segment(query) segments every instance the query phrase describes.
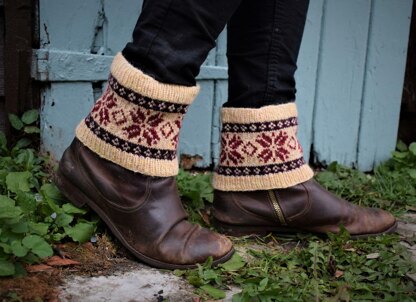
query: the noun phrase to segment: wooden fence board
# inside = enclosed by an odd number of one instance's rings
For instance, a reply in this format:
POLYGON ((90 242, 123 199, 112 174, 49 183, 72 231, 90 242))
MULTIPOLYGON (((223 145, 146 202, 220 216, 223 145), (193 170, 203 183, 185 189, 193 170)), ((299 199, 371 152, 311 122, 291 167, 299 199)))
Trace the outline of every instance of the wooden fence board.
POLYGON ((305 160, 309 161, 309 155, 312 142, 313 111, 315 99, 315 86, 317 78, 317 71, 319 52, 319 45, 321 30, 321 25, 323 4, 323 0, 310 1, 308 12, 304 34, 298 60, 298 69, 295 76, 297 84, 297 102, 299 114, 299 126, 298 130, 299 138, 303 148, 305 160))
POLYGON ((105 0, 103 10, 105 14, 105 26, 103 30, 105 46, 109 54, 115 54, 123 48, 127 42, 131 41, 132 37, 132 31, 137 21, 142 5, 143 0, 120 0, 116 1, 112 0, 105 0))
POLYGON ((67 83, 52 83, 50 87, 44 90, 43 95, 43 100, 41 120, 42 146, 43 150, 50 152, 53 159, 59 159, 65 149, 73 139, 75 128, 82 118, 86 116, 94 103, 92 85, 88 82, 72 82, 67 83))
POLYGON ((368 49, 363 100, 361 112, 358 152, 358 168, 367 171, 372 170, 374 165, 390 157, 390 152, 395 148, 399 118, 400 108, 398 102, 401 98, 403 88, 404 72, 406 63, 407 43, 409 37, 410 21, 412 9, 412 0, 406 0, 373 0, 372 15, 368 49))
MULTIPOLYGON (((335 160, 348 165, 359 164, 360 168, 367 169, 380 160, 386 157, 394 144, 404 69, 411 0, 313 0, 310 4, 304 36, 298 62, 299 69, 296 75, 298 88, 297 101, 299 112, 299 135, 307 159, 312 144, 316 159, 327 163, 335 160)), ((40 19, 41 49, 33 51, 32 78, 45 83, 42 113, 42 136, 44 148, 52 152, 54 157, 59 158, 63 150, 72 138, 75 125, 84 117, 101 91, 101 85, 105 85, 113 55, 122 49, 129 40, 143 0, 72 0, 40 0, 40 19)), ((197 79, 203 89, 186 117, 180 139, 180 151, 185 154, 202 156, 203 160, 197 165, 208 166, 217 160, 219 155, 220 109, 227 98, 226 31, 219 36, 217 47, 210 52, 197 79)))
POLYGON ((63 0, 39 0, 40 26, 40 42, 41 48, 52 48, 70 51, 76 51, 89 53, 91 50, 92 42, 94 38, 95 28, 101 5, 99 0, 73 0, 69 1, 63 0))
POLYGON ((318 72, 319 74, 316 91, 313 141, 315 154, 318 161, 328 162, 337 161, 350 166, 356 164, 360 112, 366 55, 371 2, 367 0, 326 0, 324 7, 323 25, 321 40, 318 72))
POLYGON ((211 165, 211 139, 212 113, 214 94, 214 80, 202 80, 198 83, 201 87, 200 93, 188 111, 184 119, 183 126, 181 130, 179 141, 180 141, 179 148, 179 153, 193 156, 197 155, 201 157, 202 161, 197 162, 197 166, 204 167, 211 165))

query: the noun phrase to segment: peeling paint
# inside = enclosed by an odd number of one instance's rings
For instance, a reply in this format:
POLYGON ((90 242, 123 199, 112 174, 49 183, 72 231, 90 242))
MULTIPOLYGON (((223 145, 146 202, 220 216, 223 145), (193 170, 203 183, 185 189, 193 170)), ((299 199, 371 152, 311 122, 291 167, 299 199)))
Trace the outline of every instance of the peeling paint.
POLYGON ((94 54, 104 55, 109 53, 107 50, 107 45, 106 41, 107 41, 105 33, 105 29, 107 22, 106 14, 105 9, 104 0, 100 0, 100 9, 98 13, 94 30, 94 34, 91 46, 91 53, 94 54))

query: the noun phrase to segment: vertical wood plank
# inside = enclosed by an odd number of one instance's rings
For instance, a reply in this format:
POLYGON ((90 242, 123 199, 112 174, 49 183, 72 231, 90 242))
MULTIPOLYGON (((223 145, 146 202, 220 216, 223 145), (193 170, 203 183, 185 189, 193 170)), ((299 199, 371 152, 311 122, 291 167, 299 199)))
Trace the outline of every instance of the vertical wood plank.
POLYGON ((6 0, 4 3, 4 25, 5 51, 3 59, 5 71, 4 88, 5 102, 4 106, 7 113, 20 113, 25 110, 38 107, 38 96, 30 77, 31 71, 32 48, 38 47, 34 31, 36 1, 30 0, 6 0))
POLYGON ((323 0, 310 1, 305 28, 298 60, 297 64, 298 68, 297 72, 295 76, 297 85, 297 102, 299 114, 299 126, 298 131, 299 139, 303 147, 305 160, 309 161, 309 155, 312 142, 313 111, 315 98, 315 86, 317 77, 317 73, 319 52, 319 45, 321 30, 321 24, 323 9, 323 0))
POLYGON ((220 114, 222 105, 226 102, 228 95, 228 80, 216 80, 215 83, 215 89, 213 109, 212 130, 211 144, 212 148, 211 157, 214 164, 218 163, 220 151, 220 143, 221 123, 220 114))
POLYGON ((358 168, 367 171, 372 169, 374 165, 390 157, 390 151, 394 150, 396 142, 406 60, 407 44, 409 33, 412 8, 412 0, 379 0, 373 1, 372 12, 365 78, 365 87, 364 87, 358 150, 358 168))
POLYGON ((211 80, 200 80, 199 84, 201 88, 199 95, 190 107, 184 119, 183 126, 181 130, 179 141, 179 153, 193 156, 198 155, 202 157, 202 161, 197 162, 196 166, 201 167, 205 167, 211 165, 211 138, 212 114, 214 91, 214 82, 211 80))
MULTIPOLYGON (((216 80, 215 83, 214 102, 212 110, 213 111, 212 120, 212 124, 211 147, 211 151, 212 163, 216 165, 218 163, 220 150, 220 136, 221 128, 220 113, 222 105, 227 101, 228 95, 228 80, 216 80)), ((219 36, 217 40, 216 53, 216 65, 226 67, 228 64, 226 55, 227 45, 227 30, 225 29, 219 36)))
POLYGON ((44 91, 43 100, 43 105, 41 111, 41 130, 42 150, 51 152, 52 159, 59 160, 63 152, 73 139, 75 132, 75 128, 82 118, 86 116, 92 107, 94 102, 93 91, 91 83, 87 82, 78 82, 72 83, 68 82, 66 83, 52 83, 50 87, 44 91))
POLYGON ((339 162, 350 166, 356 164, 360 112, 366 53, 371 3, 367 0, 328 0, 325 4, 321 42, 315 105, 313 142, 316 159, 328 163, 335 160, 339 162))
POLYGON ((41 48, 52 48, 76 51, 85 52, 89 53, 93 43, 96 23, 99 16, 101 4, 99 0, 73 0, 69 1, 63 0, 39 0, 40 24, 40 43, 41 48))
POLYGON ((106 46, 109 54, 115 54, 123 49, 127 42, 131 41, 133 30, 141 11, 143 0, 121 0, 117 1, 111 0, 105 0, 104 5, 105 20, 106 20, 104 31, 106 46))

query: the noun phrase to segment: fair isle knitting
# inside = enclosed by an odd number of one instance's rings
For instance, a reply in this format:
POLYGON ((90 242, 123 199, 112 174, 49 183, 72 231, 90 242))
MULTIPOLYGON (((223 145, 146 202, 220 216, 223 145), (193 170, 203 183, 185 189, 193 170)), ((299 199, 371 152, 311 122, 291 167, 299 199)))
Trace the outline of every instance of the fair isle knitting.
POLYGON ((222 108, 222 117, 221 150, 219 164, 214 174, 213 185, 215 189, 226 191, 243 191, 264 190, 289 187, 308 180, 313 177, 313 172, 303 159, 302 148, 297 138, 297 109, 294 103, 266 106, 258 109, 248 108, 222 108))
POLYGON ((97 101, 88 116, 77 126, 76 137, 86 146, 101 157, 113 162, 129 170, 147 175, 163 177, 173 176, 178 173, 177 147, 179 134, 183 118, 189 106, 195 98, 199 90, 198 86, 190 87, 161 83, 133 67, 120 53, 115 56, 111 68, 107 89, 97 101))

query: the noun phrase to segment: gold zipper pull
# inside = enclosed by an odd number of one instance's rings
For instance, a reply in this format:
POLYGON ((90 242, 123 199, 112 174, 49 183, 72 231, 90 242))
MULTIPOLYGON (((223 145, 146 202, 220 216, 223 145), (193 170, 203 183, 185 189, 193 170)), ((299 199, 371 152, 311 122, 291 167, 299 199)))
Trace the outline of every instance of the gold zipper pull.
POLYGON ((277 216, 279 220, 282 225, 286 225, 286 221, 281 208, 278 201, 276 196, 273 191, 274 190, 268 190, 268 195, 277 216))

